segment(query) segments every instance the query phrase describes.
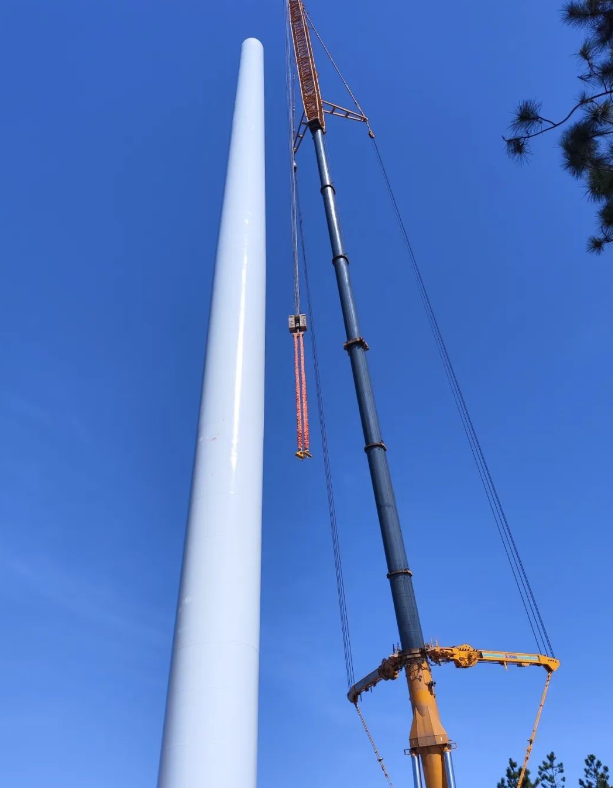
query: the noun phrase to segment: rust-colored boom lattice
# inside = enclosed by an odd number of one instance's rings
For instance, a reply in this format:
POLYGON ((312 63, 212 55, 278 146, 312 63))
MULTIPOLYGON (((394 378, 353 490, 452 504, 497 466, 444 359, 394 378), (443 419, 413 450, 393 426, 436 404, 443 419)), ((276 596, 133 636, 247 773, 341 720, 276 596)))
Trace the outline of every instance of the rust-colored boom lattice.
POLYGON ((308 26, 305 12, 302 0, 289 0, 289 14, 302 99, 307 124, 312 128, 320 128, 325 131, 324 111, 308 26))

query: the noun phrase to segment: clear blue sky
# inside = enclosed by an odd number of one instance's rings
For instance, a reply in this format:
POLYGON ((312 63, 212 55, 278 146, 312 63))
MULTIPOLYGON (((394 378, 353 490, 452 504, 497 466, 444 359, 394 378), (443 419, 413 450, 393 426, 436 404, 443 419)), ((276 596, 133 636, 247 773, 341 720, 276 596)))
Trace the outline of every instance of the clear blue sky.
MULTIPOLYGON (((345 683, 319 441, 310 464, 295 461, 291 343, 285 326, 292 299, 288 213, 282 1, 221 3, 192 0, 5 0, 1 7, 2 132, 0 348, 2 680, 0 784, 10 788, 149 788, 155 784, 195 430, 209 297, 240 44, 249 35, 264 41, 267 71, 269 280, 262 636, 260 786, 382 786, 372 752, 344 695, 345 683)), ((560 171, 553 138, 543 140, 530 166, 519 169, 506 159, 501 138, 518 98, 543 95, 549 116, 560 116, 578 90, 572 54, 580 39, 558 22, 558 0, 437 4, 436 14, 425 3, 312 1, 308 7, 374 123, 438 317, 563 669, 554 682, 534 759, 554 748, 566 763, 571 786, 590 750, 611 763, 610 599, 613 294, 611 253, 595 259, 583 253, 594 215, 577 184, 560 171)), ((531 651, 533 646, 414 286, 364 128, 336 120, 328 137, 358 299, 426 635, 446 643, 531 651)), ((347 361, 311 147, 307 142, 299 155, 356 671, 365 675, 388 653, 396 634, 347 361)), ((436 671, 440 702, 448 732, 459 744, 456 759, 459 786, 493 788, 510 756, 521 757, 540 693, 541 674, 483 668, 461 673, 450 667, 436 671)), ((406 748, 409 723, 406 690, 399 681, 369 696, 364 708, 397 786, 410 785, 406 748)), ((346 96, 321 61, 324 95, 343 103, 346 96)))

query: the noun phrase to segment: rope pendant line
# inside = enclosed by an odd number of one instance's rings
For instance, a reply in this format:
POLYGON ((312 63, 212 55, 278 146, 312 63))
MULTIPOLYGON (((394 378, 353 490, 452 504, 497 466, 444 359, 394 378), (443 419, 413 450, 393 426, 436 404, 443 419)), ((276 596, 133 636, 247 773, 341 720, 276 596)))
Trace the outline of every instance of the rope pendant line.
POLYGON ((358 715, 366 733, 381 769, 390 787, 393 788, 393 784, 389 775, 383 759, 378 749, 358 703, 355 703, 354 705, 358 715))
MULTIPOLYGON (((297 424, 297 450, 294 454, 301 460, 312 457, 310 450, 310 437, 308 411, 304 343, 304 334, 302 330, 289 328, 293 332, 294 342, 295 393, 296 402, 297 424)), ((290 319, 290 324, 296 321, 293 315, 290 319)))
POLYGON ((294 355, 295 377, 295 390, 296 404, 297 426, 297 453, 304 452, 303 426, 302 405, 302 397, 300 381, 299 352, 299 334, 294 334, 294 355))
POLYGON ((299 336, 300 358, 301 387, 302 403, 303 429, 303 451, 309 453, 310 443, 309 423, 308 414, 307 389, 305 367, 304 334, 300 332, 299 336))

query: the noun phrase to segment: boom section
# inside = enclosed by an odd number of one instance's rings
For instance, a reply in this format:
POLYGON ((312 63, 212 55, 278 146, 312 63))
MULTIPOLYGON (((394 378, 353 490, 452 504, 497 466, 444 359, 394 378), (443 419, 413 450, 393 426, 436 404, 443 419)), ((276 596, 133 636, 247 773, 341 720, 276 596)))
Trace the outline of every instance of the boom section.
POLYGON ((320 128, 325 133, 325 123, 324 110, 310 37, 308 30, 305 10, 301 0, 289 0, 289 15, 303 106, 307 125, 312 129, 320 128))

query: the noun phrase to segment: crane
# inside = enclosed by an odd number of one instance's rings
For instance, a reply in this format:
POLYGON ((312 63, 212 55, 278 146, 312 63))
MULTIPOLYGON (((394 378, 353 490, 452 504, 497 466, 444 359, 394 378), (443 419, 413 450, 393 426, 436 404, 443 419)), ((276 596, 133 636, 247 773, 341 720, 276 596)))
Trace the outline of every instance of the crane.
POLYGON ((400 523, 387 456, 387 447, 383 440, 367 358, 368 345, 361 333, 349 269, 349 258, 345 247, 338 213, 336 192, 332 179, 324 138, 326 114, 337 113, 333 104, 322 99, 305 9, 301 0, 288 0, 289 17, 304 113, 300 126, 310 131, 314 144, 337 284, 346 331, 345 349, 349 356, 358 401, 367 456, 387 562, 388 574, 402 648, 408 659, 407 679, 414 716, 413 728, 415 732, 411 746, 412 756, 421 759, 427 788, 442 788, 445 784, 445 771, 451 768, 451 743, 441 721, 435 694, 428 688, 433 687, 430 663, 423 653, 423 635, 400 523))
MULTIPOLYGON (((454 746, 441 721, 431 666, 451 662, 461 669, 484 663, 524 666, 537 665, 547 669, 547 681, 517 788, 521 788, 551 676, 559 666, 559 661, 546 655, 487 651, 479 651, 469 646, 442 648, 437 645, 425 645, 413 583, 413 572, 409 567, 387 455, 387 445, 383 440, 367 358, 368 344, 361 332, 349 267, 349 259, 343 237, 338 209, 336 189, 333 182, 325 142, 326 116, 334 116, 365 123, 374 138, 368 119, 355 99, 356 112, 322 98, 310 33, 313 26, 301 0, 287 0, 287 12, 303 109, 292 147, 292 158, 309 132, 313 140, 336 280, 347 339, 343 346, 349 357, 358 404, 367 457, 387 565, 387 570, 401 646, 374 671, 350 688, 348 698, 356 707, 362 694, 384 680, 397 679, 402 672, 406 677, 412 714, 409 742, 415 788, 456 788, 451 752, 454 746)), ((302 317, 297 306, 294 322, 290 316, 290 331, 297 331, 297 321, 302 317)))

